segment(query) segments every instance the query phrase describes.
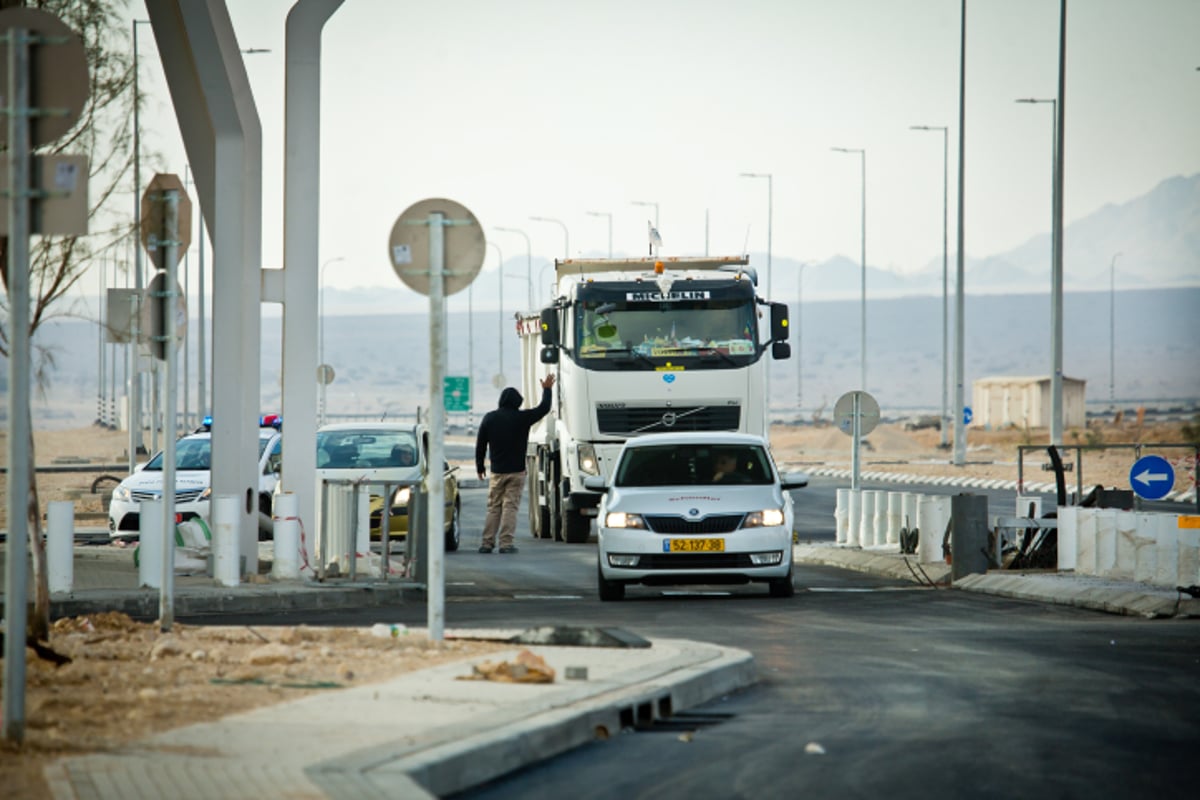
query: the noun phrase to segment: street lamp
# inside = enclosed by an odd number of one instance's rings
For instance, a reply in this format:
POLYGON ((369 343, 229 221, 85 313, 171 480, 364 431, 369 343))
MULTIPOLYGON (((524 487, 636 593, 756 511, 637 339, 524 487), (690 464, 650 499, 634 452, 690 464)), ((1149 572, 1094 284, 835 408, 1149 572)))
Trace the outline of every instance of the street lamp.
MULTIPOLYGON (((149 20, 133 19, 132 24, 133 46, 133 147, 134 213, 132 231, 134 238, 134 287, 138 296, 137 307, 141 310, 141 296, 144 285, 142 250, 137 240, 140 228, 141 210, 140 153, 140 111, 138 26, 151 24, 149 20)), ((135 453, 144 452, 142 434, 142 409, 143 405, 141 373, 136 369, 138 345, 136 339, 130 346, 131 376, 130 380, 129 439, 129 459, 131 468, 135 461, 135 453)), ((157 429, 152 425, 152 431, 157 429)))
POLYGON ((866 196, 865 192, 866 156, 865 149, 859 148, 834 147, 830 149, 838 152, 856 154, 860 154, 861 176, 861 321, 861 386, 863 391, 867 390, 866 324, 867 319, 866 298, 866 274, 867 270, 866 253, 866 196))
POLYGON ((941 441, 940 446, 944 449, 948 447, 948 440, 950 419, 948 415, 949 403, 948 395, 949 389, 948 276, 948 126, 913 125, 909 129, 920 131, 940 131, 943 136, 944 163, 943 170, 943 320, 942 342, 943 358, 941 423, 940 428, 941 441))
POLYGON ((767 283, 766 287, 768 298, 773 298, 772 287, 772 237, 773 215, 773 178, 771 173, 758 173, 742 172, 739 176, 750 178, 766 178, 768 187, 768 219, 767 242, 767 283))
POLYGON ((1060 241, 1058 224, 1060 204, 1058 174, 1059 168, 1057 99, 1019 98, 1014 102, 1026 104, 1050 104, 1052 112, 1052 240, 1051 345, 1052 352, 1050 442, 1054 446, 1062 446, 1062 429, 1063 423, 1062 404, 1062 285, 1059 264, 1060 241))
POLYGON ((610 260, 613 256, 612 241, 612 212, 607 212, 587 211, 588 215, 607 218, 608 226, 608 257, 610 260))
POLYGON ((1110 264, 1110 382, 1110 413, 1115 411, 1115 262, 1123 253, 1118 252, 1112 256, 1110 264))
POLYGON ((533 310, 535 305, 534 301, 531 260, 531 242, 530 238, 526 232, 520 229, 505 227, 496 227, 495 230, 504 232, 517 233, 524 237, 527 245, 527 278, 528 300, 528 309, 533 310))
POLYGON ((565 223, 557 219, 539 216, 531 216, 530 219, 534 221, 555 223, 563 229, 564 237, 564 261, 570 257, 569 238, 569 232, 565 223))
MULTIPOLYGON (((319 310, 318 314, 319 332, 319 368, 322 372, 321 379, 327 378, 325 374, 324 321, 324 275, 326 267, 332 263, 345 261, 345 257, 335 257, 325 261, 320 268, 319 285, 319 310)), ((320 425, 324 425, 326 417, 326 380, 320 380, 320 411, 319 415, 320 425)))
POLYGON ((489 240, 487 244, 496 249, 498 260, 497 274, 498 280, 498 299, 499 303, 498 322, 498 348, 499 352, 498 363, 498 374, 503 381, 503 348, 504 320, 503 297, 503 257, 501 249, 499 245, 489 240))
POLYGON ((659 230, 659 203, 656 201, 632 201, 633 205, 648 207, 654 207, 654 226, 656 230, 659 230))

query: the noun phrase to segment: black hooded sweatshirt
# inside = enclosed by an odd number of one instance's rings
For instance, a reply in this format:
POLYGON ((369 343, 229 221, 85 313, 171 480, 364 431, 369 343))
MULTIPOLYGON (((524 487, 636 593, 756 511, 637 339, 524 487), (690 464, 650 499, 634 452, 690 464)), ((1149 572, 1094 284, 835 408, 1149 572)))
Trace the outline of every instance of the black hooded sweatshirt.
POLYGON ((521 410, 522 396, 514 387, 507 387, 501 393, 497 409, 489 412, 482 419, 477 436, 475 457, 477 474, 483 473, 485 455, 490 448, 491 470, 493 474, 517 473, 525 471, 525 458, 530 428, 550 411, 551 403, 551 389, 544 388, 541 402, 536 408, 521 410))

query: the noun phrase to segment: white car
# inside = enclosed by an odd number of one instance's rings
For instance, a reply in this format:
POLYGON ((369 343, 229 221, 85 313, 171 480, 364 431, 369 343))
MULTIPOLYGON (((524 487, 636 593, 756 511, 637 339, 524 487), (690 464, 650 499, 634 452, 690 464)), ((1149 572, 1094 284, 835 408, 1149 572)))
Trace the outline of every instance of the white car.
MULTIPOLYGON (((176 443, 176 472, 175 507, 177 523, 198 517, 210 524, 212 432, 202 430, 179 439, 176 443)), ((139 532, 139 507, 143 500, 161 500, 163 492, 163 455, 161 451, 143 465, 139 465, 134 473, 122 481, 113 491, 108 513, 108 525, 112 539, 137 539, 139 532)), ((271 528, 271 502, 280 474, 282 438, 280 431, 273 427, 261 427, 259 431, 258 449, 260 480, 258 504, 260 532, 270 533, 271 528)))
POLYGON ((624 443, 608 485, 601 476, 587 479, 588 488, 605 492, 598 509, 598 587, 601 601, 622 600, 627 584, 710 584, 766 582, 773 597, 793 596, 792 572, 793 510, 789 490, 807 486, 808 476, 800 471, 780 476, 763 437, 733 433, 666 433, 640 436, 624 443))

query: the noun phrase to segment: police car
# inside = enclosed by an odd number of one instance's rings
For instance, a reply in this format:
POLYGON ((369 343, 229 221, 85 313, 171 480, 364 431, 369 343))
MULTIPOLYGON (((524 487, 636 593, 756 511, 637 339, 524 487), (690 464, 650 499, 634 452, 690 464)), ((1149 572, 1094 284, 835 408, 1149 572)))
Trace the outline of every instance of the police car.
MULTIPOLYGON (((206 418, 201 429, 176 441, 176 465, 175 510, 177 523, 198 517, 210 524, 212 427, 211 418, 206 418)), ((163 454, 161 450, 117 486, 113 491, 108 513, 108 522, 111 539, 137 539, 139 533, 140 505, 143 501, 161 500, 163 495, 163 454)), ((258 506, 260 532, 270 533, 271 528, 271 501, 279 478, 282 448, 281 421, 277 415, 269 415, 261 419, 258 434, 258 458, 260 478, 258 506)))

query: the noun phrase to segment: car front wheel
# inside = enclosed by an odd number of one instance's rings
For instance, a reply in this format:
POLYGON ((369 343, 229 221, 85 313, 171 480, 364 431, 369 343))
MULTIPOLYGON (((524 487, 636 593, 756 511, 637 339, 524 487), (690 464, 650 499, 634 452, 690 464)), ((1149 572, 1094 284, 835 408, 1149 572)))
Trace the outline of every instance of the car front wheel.
POLYGON ((597 576, 599 596, 601 601, 619 601, 624 599, 625 593, 625 584, 618 581, 610 581, 604 578, 603 573, 597 565, 597 576))

